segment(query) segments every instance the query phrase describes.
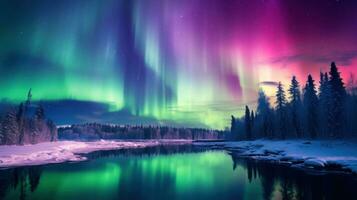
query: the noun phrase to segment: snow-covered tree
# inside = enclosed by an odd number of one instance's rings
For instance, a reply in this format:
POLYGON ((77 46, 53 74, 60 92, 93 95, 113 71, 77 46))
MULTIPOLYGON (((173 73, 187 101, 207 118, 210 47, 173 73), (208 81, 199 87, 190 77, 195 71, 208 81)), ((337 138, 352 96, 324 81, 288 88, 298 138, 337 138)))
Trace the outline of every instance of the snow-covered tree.
POLYGON ((14 109, 12 109, 8 112, 7 112, 2 122, 2 131, 4 138, 3 137, 4 142, 2 143, 7 144, 18 144, 19 140, 20 133, 19 130, 16 114, 16 110, 14 109))

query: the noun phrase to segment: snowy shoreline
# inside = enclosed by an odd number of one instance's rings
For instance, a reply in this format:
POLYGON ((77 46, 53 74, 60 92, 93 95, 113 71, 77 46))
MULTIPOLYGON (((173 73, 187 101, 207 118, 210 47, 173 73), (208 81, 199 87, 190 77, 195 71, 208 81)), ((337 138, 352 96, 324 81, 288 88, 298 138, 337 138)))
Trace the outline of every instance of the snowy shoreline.
POLYGON ((188 144, 192 142, 191 140, 156 140, 134 141, 112 140, 101 140, 99 141, 88 142, 72 141, 67 141, 47 142, 30 145, 25 145, 21 146, 15 145, 6 145, 0 146, 0 168, 18 167, 23 166, 38 165, 67 162, 70 161, 74 162, 83 161, 87 159, 84 154, 96 151, 109 150, 113 150, 129 148, 142 148, 166 144, 188 144))
POLYGON ((300 168, 330 171, 338 171, 349 172, 357 174, 357 141, 355 140, 350 141, 344 140, 314 140, 310 141, 304 140, 287 140, 283 141, 273 140, 256 140, 254 141, 217 142, 198 142, 193 144, 195 145, 205 147, 212 149, 223 149, 227 151, 236 158, 246 158, 261 161, 266 161, 277 164, 300 168))
POLYGON ((357 174, 357 140, 350 141, 344 140, 315 140, 311 141, 303 140, 290 140, 282 141, 270 140, 238 141, 196 142, 189 140, 135 140, 131 141, 117 140, 101 140, 91 142, 69 141, 47 142, 31 145, 18 146, 14 145, 0 146, 0 169, 24 166, 68 162, 77 162, 86 160, 87 158, 85 154, 96 151, 135 148, 142 148, 166 144, 192 144, 196 146, 212 149, 219 149, 228 151, 233 157, 240 158, 245 158, 281 164, 293 167, 322 170, 331 170, 349 172, 357 174))

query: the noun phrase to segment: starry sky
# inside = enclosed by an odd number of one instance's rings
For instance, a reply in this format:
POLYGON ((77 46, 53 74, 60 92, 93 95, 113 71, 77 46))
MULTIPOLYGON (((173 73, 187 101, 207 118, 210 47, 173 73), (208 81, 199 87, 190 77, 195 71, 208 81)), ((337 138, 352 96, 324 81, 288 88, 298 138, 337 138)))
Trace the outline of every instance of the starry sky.
POLYGON ((349 0, 191 0, 29 0, 2 0, 0 4, 0 99, 6 103, 17 103, 25 99, 28 89, 32 88, 34 100, 46 104, 57 123, 87 122, 91 121, 121 123, 153 123, 183 126, 204 127, 221 129, 228 126, 231 114, 239 116, 243 113, 241 106, 247 104, 253 106, 260 86, 271 96, 278 81, 282 81, 286 88, 294 74, 303 85, 309 72, 318 80, 318 72, 327 70, 331 61, 335 61, 346 79, 350 73, 357 73, 357 1, 349 0))

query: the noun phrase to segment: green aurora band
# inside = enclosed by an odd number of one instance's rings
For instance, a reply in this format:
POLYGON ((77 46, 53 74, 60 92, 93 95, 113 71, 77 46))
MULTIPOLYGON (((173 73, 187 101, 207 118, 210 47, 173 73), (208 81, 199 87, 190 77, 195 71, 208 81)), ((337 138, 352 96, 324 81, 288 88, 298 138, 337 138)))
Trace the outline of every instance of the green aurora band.
MULTIPOLYGON (((305 12, 306 4, 287 1, 247 1, 187 0, 173 1, 159 0, 108 0, 104 2, 99 0, 71 0, 54 1, 38 0, 32 1, 8 0, 0 1, 0 99, 13 103, 25 100, 28 89, 32 88, 34 100, 48 101, 74 100, 98 103, 108 105, 106 112, 111 113, 124 111, 130 113, 130 117, 155 119, 158 124, 171 124, 222 129, 229 126, 231 115, 239 116, 243 114, 242 104, 250 104, 253 108, 259 85, 271 96, 275 90, 274 83, 279 80, 287 85, 292 75, 296 75, 302 86, 306 79, 306 75, 310 72, 317 80, 320 70, 326 71, 332 58, 340 65, 343 76, 348 76, 350 72, 356 72, 357 57, 355 51, 357 28, 351 21, 357 17, 354 9, 343 9, 344 7, 353 8, 353 2, 345 2, 340 6, 333 6, 308 2, 310 8, 315 10, 316 16, 311 19, 297 14, 305 12), (285 13, 291 7, 302 12, 285 13), (329 27, 335 27, 336 31, 331 31, 329 27)), ((112 123, 126 123, 119 120, 112 123)))

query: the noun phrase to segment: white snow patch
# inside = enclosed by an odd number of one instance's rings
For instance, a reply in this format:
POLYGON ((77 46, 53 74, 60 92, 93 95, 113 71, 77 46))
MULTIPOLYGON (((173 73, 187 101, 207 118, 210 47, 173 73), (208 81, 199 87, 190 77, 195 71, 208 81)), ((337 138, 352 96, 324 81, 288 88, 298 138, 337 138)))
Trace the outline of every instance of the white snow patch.
POLYGON ((341 165, 345 168, 351 169, 354 173, 357 173, 357 141, 355 140, 302 140, 287 140, 283 141, 273 140, 257 140, 253 141, 237 141, 233 142, 201 143, 194 143, 195 145, 212 146, 210 145, 223 146, 223 148, 234 152, 235 151, 240 155, 245 155, 255 158, 253 159, 275 160, 279 160, 283 162, 302 162, 307 167, 323 167, 332 163, 341 165), (254 156, 256 155, 264 155, 262 156, 254 156))
POLYGON ((0 146, 0 167, 9 167, 31 165, 37 165, 53 163, 59 163, 69 161, 82 161, 87 159, 84 155, 79 155, 79 153, 87 153, 95 151, 104 150, 111 150, 129 148, 141 148, 163 144, 177 144, 190 143, 193 141, 185 140, 153 140, 131 141, 123 141, 101 140, 99 141, 89 142, 67 141, 47 142, 31 145, 25 145, 21 146, 15 145, 6 145, 0 146))

